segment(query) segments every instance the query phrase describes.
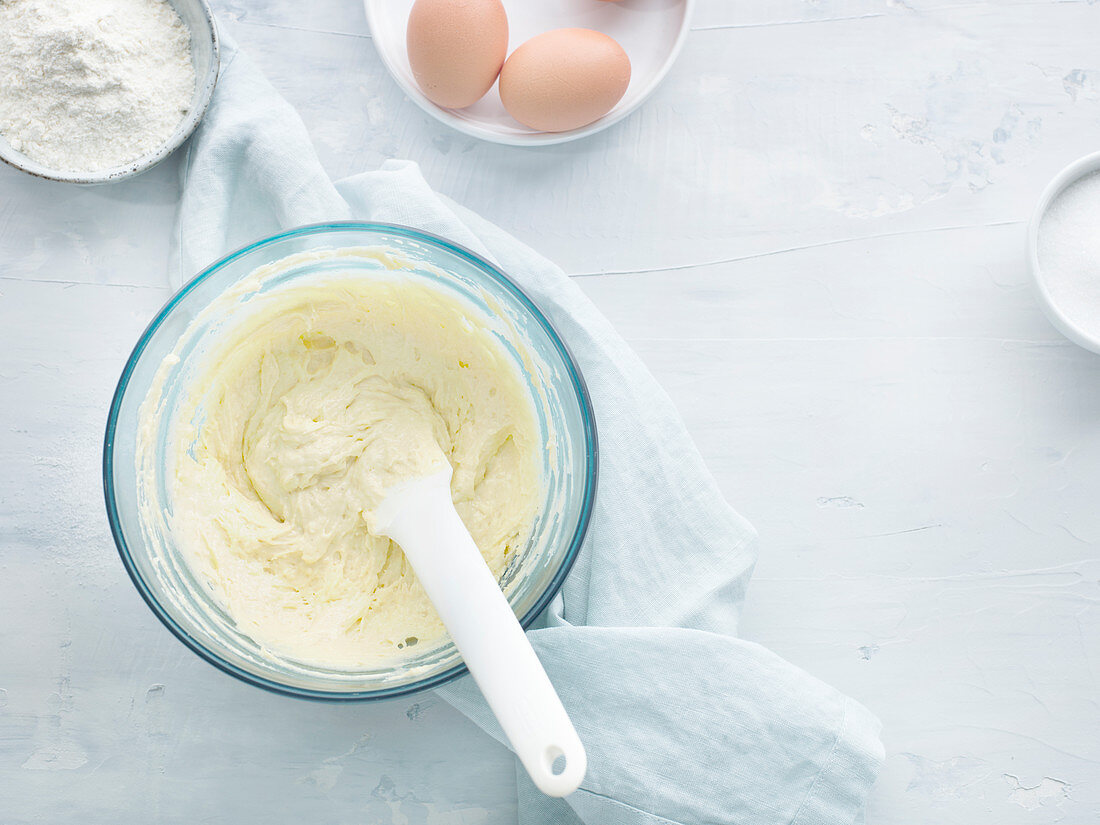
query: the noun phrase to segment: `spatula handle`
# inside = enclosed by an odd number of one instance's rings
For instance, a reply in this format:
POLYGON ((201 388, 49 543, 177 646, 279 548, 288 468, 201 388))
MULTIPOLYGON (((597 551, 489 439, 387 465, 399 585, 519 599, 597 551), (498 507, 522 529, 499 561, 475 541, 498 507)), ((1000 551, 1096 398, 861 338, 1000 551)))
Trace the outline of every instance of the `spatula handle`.
POLYGON ((565 796, 578 788, 586 772, 586 752, 563 705, 510 606, 453 505, 448 484, 430 478, 410 483, 417 488, 390 495, 404 497, 406 501, 387 501, 387 523, 378 527, 401 546, 426 592, 441 617, 476 682, 529 775, 540 790, 551 796, 565 796))

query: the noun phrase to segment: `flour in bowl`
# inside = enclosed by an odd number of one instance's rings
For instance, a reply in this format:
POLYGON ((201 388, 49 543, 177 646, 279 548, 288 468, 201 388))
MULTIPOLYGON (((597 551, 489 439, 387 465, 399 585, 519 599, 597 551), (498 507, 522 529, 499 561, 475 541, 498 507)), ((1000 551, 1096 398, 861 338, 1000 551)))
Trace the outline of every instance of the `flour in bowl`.
POLYGON ((196 81, 190 53, 190 33, 175 10, 164 0, 0 0, 0 132, 17 151, 55 171, 92 172, 127 164, 154 151, 170 137, 189 109, 196 81))

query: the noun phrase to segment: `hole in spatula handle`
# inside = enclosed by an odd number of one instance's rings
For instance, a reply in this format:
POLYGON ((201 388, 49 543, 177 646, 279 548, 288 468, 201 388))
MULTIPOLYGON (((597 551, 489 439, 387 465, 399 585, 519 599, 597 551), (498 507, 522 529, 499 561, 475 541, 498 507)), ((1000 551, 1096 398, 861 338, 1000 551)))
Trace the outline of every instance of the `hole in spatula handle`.
POLYGON ((559 776, 565 772, 567 765, 567 761, 564 753, 560 747, 553 745, 548 748, 546 752, 546 759, 547 765, 552 775, 559 776))

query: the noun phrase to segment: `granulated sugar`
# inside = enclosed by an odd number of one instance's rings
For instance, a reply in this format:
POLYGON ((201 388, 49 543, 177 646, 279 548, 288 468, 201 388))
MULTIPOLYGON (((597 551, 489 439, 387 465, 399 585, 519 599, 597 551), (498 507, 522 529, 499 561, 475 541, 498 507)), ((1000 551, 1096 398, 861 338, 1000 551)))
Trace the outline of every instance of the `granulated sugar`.
POLYGON ((92 172, 126 164, 154 151, 168 139, 188 111, 195 86, 195 74, 190 57, 190 33, 174 9, 163 0, 0 0, 0 132, 17 151, 55 171, 92 172))
POLYGON ((1100 336, 1100 171, 1085 176, 1062 191, 1050 205, 1040 224, 1037 247, 1040 279, 1049 293, 1051 300, 1070 321, 1093 335, 1100 336))

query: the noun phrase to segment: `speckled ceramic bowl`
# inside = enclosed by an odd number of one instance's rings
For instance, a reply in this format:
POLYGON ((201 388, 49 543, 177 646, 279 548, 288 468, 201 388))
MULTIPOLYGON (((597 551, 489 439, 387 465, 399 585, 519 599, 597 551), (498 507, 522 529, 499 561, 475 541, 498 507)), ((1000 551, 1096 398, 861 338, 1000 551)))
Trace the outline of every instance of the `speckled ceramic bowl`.
POLYGON ((15 150, 0 133, 0 160, 31 175, 56 181, 84 185, 95 185, 114 182, 135 176, 157 165, 181 146, 194 131, 205 113, 217 81, 220 65, 219 43, 214 16, 205 0, 166 0, 177 12, 191 33, 191 55, 196 75, 196 85, 188 112, 168 140, 153 152, 123 165, 93 172, 75 172, 52 169, 15 150))
POLYGON ((515 362, 532 396, 542 444, 543 499, 526 545, 512 557, 500 583, 522 625, 529 626, 559 590, 579 550, 590 519, 596 486, 597 458, 595 423, 585 386, 573 358, 543 313, 506 275, 480 257, 444 239, 406 227, 350 222, 303 227, 257 242, 215 263, 182 288, 156 317, 140 339, 123 372, 110 409, 104 448, 104 484, 109 521, 120 555, 139 592, 159 619, 185 644, 209 662, 244 681, 280 693, 313 699, 358 700, 403 696, 433 687, 466 672, 461 658, 450 639, 407 647, 399 657, 362 670, 335 670, 289 659, 262 648, 242 631, 195 576, 173 541, 170 522, 171 500, 166 474, 174 419, 206 353, 216 346, 220 330, 233 323, 237 308, 247 312, 251 298, 286 283, 326 273, 367 277, 393 277, 376 257, 355 251, 383 249, 401 261, 400 275, 454 295, 494 322, 490 329, 515 362), (204 313, 205 308, 260 267, 290 260, 275 276, 204 313), (137 442, 143 402, 153 387, 157 400, 145 452, 137 442), (297 254, 339 249, 339 258, 297 254), (143 499, 158 506, 142 507, 143 499))

